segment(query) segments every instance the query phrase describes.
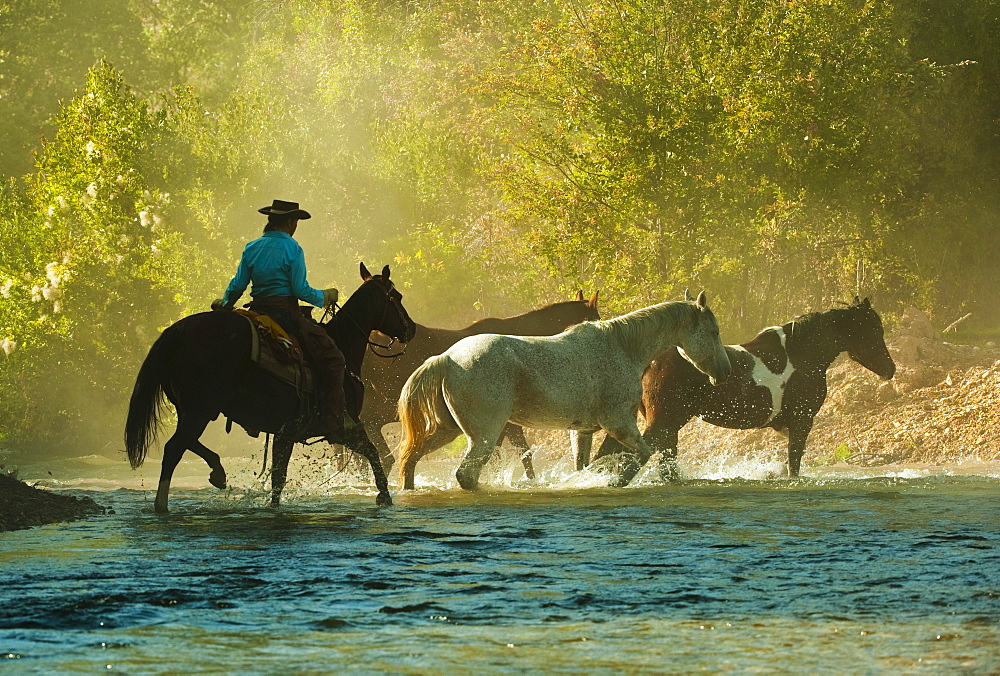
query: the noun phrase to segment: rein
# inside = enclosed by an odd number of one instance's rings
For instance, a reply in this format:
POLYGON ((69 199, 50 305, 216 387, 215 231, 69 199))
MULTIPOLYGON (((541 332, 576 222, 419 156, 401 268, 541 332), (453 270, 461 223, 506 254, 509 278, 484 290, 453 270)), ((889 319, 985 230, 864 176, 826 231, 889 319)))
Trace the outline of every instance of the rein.
MULTIPOLYGON (((364 329, 352 316, 348 315, 348 317, 361 334, 365 336, 366 343, 369 350, 372 354, 380 358, 387 359, 394 359, 404 355, 406 350, 406 343, 403 343, 403 348, 399 353, 391 354, 381 354, 374 348, 380 348, 384 350, 391 349, 396 341, 395 337, 389 336, 390 340, 389 345, 383 345, 370 339, 370 331, 366 333, 364 329)), ((387 315, 390 304, 395 308, 390 299, 389 293, 380 286, 378 287, 383 291, 385 298, 385 303, 383 307, 383 313, 379 325, 383 323, 387 315)), ((397 308, 397 314, 401 322, 405 325, 405 321, 397 308)), ((323 316, 324 321, 330 311, 328 307, 323 316)), ((336 303, 334 305, 337 310, 342 309, 340 305, 336 303)))

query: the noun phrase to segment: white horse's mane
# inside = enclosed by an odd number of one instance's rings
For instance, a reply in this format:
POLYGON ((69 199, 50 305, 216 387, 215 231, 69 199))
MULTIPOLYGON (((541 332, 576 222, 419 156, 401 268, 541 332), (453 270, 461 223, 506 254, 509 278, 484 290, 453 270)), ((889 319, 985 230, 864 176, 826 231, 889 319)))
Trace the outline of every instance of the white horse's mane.
POLYGON ((617 339, 627 353, 632 354, 640 350, 658 335, 667 330, 676 330, 682 322, 689 320, 697 309, 693 303, 685 301, 672 301, 646 307, 612 319, 586 322, 582 325, 591 326, 617 339))

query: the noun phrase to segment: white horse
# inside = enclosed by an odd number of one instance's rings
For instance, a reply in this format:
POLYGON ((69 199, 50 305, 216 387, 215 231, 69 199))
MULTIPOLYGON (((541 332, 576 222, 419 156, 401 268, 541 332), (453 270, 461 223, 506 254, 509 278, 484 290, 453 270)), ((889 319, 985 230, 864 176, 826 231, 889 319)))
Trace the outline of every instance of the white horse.
POLYGON ((685 291, 685 300, 658 304, 610 320, 585 322, 554 336, 530 337, 484 334, 463 338, 442 354, 427 359, 408 379, 400 395, 399 412, 403 435, 399 458, 400 487, 413 488, 414 472, 423 442, 439 428, 459 428, 468 438, 467 452, 455 476, 464 489, 474 489, 507 421, 529 428, 570 430, 577 458, 588 457, 594 431, 604 430, 628 448, 648 457, 652 452, 640 434, 635 420, 642 395, 642 376, 655 357, 676 344, 687 358, 714 382, 723 382, 732 368, 719 336, 718 325, 703 292, 695 300, 685 291))

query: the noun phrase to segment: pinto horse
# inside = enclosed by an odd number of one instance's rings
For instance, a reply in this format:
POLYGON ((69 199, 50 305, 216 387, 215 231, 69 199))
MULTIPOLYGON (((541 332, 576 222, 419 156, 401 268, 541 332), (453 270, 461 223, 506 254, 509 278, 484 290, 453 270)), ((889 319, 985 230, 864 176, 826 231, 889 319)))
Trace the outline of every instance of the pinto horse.
MULTIPOLYGON (((261 372, 251 361, 251 324, 243 315, 227 311, 214 311, 187 316, 166 329, 152 346, 139 371, 130 402, 125 431, 126 452, 133 468, 140 467, 156 434, 164 396, 177 410, 177 429, 164 445, 161 471, 154 507, 156 513, 166 513, 171 476, 186 449, 202 457, 211 468, 210 483, 220 489, 226 487, 226 476, 219 456, 198 441, 210 421, 223 414, 245 428, 275 434, 271 476, 272 505, 277 506, 286 480, 288 463, 294 444, 319 435, 310 427, 314 417, 312 410, 302 411, 296 389, 261 372)), ((407 342, 416 328, 402 305, 402 296, 391 281, 388 265, 380 275, 371 275, 362 262, 360 269, 363 282, 334 318, 322 325, 344 354, 348 379, 359 373, 372 329, 407 342)), ((377 505, 391 505, 387 481, 376 450, 361 425, 344 432, 339 442, 366 457, 371 465, 378 490, 377 505)), ((344 387, 350 415, 357 417, 362 403, 356 389, 344 387)))
MULTIPOLYGON (((426 327, 418 323, 413 338, 407 343, 405 351, 386 359, 368 360, 362 375, 367 395, 363 411, 366 423, 373 432, 373 443, 379 448, 385 470, 389 471, 394 461, 391 450, 379 432, 385 425, 398 420, 397 404, 405 381, 427 358, 442 353, 462 338, 483 333, 500 333, 510 335, 552 335, 581 322, 600 319, 597 307, 598 293, 586 301, 581 289, 573 300, 555 303, 510 318, 487 318, 457 330, 426 327)), ((507 437, 518 452, 528 479, 534 479, 532 460, 522 427, 508 423, 498 443, 507 437)), ((424 455, 447 444, 461 433, 458 429, 442 429, 434 438, 424 441, 424 455)))
MULTIPOLYGON (((676 477, 676 459, 679 430, 694 416, 721 427, 742 429, 770 427, 788 434, 787 474, 790 478, 798 476, 807 438, 827 393, 826 371, 839 353, 846 352, 850 358, 885 379, 892 379, 896 368, 885 344, 882 322, 868 299, 855 298, 851 305, 804 315, 783 325, 766 328, 747 344, 725 346, 733 369, 727 384, 714 387, 673 348, 657 357, 643 378, 643 412, 647 425, 644 436, 650 447, 661 451, 661 465, 669 468, 669 478, 676 477)), ((599 449, 595 462, 622 450, 617 441, 609 436, 599 449)), ((620 479, 628 483, 650 456, 643 454, 620 479)))
POLYGON ((508 421, 531 428, 571 430, 574 447, 589 446, 593 433, 603 428, 627 447, 651 454, 636 425, 636 415, 642 396, 642 376, 654 357, 672 345, 680 345, 691 360, 713 380, 725 380, 731 368, 720 338, 717 323, 702 292, 697 299, 657 304, 614 319, 581 323, 555 336, 520 337, 494 334, 475 335, 459 341, 444 353, 429 359, 408 378, 398 403, 403 435, 399 458, 400 486, 413 489, 415 467, 425 440, 440 428, 460 429, 468 438, 467 452, 455 476, 464 490, 477 488, 479 476, 508 421))

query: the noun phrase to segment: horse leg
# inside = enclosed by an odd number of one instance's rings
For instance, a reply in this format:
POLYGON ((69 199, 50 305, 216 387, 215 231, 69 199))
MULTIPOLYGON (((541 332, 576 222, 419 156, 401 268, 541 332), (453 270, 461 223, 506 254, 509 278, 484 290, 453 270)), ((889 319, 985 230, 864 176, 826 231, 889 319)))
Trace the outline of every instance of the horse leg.
POLYGON ((168 501, 169 491, 172 475, 185 450, 192 448, 198 443, 198 439, 207 426, 210 419, 193 417, 178 413, 178 423, 175 432, 164 445, 162 462, 156 497, 154 501, 154 511, 159 514, 164 514, 168 512, 168 501))
POLYGON ((518 453, 527 478, 530 482, 535 480, 535 473, 533 467, 531 450, 525 438, 523 428, 519 426, 508 423, 504 430, 503 436, 501 436, 500 443, 502 443, 504 436, 511 442, 511 444, 518 453))
POLYGON ((377 506, 382 507, 392 506, 392 499, 389 492, 387 479, 378 450, 370 439, 363 426, 358 426, 346 434, 344 439, 346 447, 364 456, 368 461, 373 473, 378 492, 376 499, 377 506))
POLYGON ((196 439, 188 448, 206 461, 211 469, 209 480, 210 484, 219 489, 225 489, 227 485, 227 480, 226 473, 222 465, 220 456, 196 439))
POLYGON ((428 454, 438 449, 454 440, 461 432, 451 427, 444 427, 437 430, 434 434, 427 438, 413 451, 405 468, 404 480, 402 489, 410 490, 414 488, 414 482, 415 468, 418 461, 428 454))
POLYGON ((500 438, 505 420, 477 431, 477 434, 472 434, 463 427, 468 440, 467 452, 456 472, 456 478, 463 489, 470 490, 476 489, 482 469, 494 451, 500 438))
POLYGON ((400 487, 406 490, 412 490, 415 486, 414 480, 415 472, 415 467, 418 461, 423 454, 420 452, 424 449, 418 446, 403 467, 403 485, 400 487))
POLYGON ((271 486, 272 490, 271 506, 277 508, 280 504, 281 494, 286 483, 288 466, 295 442, 292 438, 283 436, 275 436, 273 441, 272 448, 271 486))
POLYGON ((627 450, 621 443, 608 433, 602 443, 593 459, 593 463, 604 457, 624 452, 627 450))
POLYGON ((799 476, 801 460, 805 450, 807 438, 811 430, 812 424, 811 419, 803 423, 793 423, 789 425, 788 430, 789 437, 788 448, 787 474, 789 478, 795 478, 799 476))
POLYGON ((651 447, 660 453, 659 471, 662 480, 666 482, 676 480, 679 474, 677 459, 678 434, 679 428, 673 426, 665 428, 658 426, 651 426, 645 431, 644 438, 651 447))
POLYGON ((593 433, 574 430, 570 430, 570 436, 571 446, 573 450, 576 464, 576 471, 580 471, 587 467, 590 463, 590 458, 593 440, 593 433))
POLYGON ((596 460, 591 466, 608 472, 611 476, 609 487, 624 487, 630 482, 649 459, 653 452, 648 443, 643 439, 633 418, 625 420, 618 424, 613 424, 605 428, 608 434, 628 449, 620 453, 602 456, 600 466, 596 460))
POLYGON ((374 436, 369 435, 368 439, 375 447, 379 455, 384 474, 388 475, 395 463, 395 458, 392 451, 382 431, 384 423, 377 421, 366 422, 365 428, 373 431, 374 436))

